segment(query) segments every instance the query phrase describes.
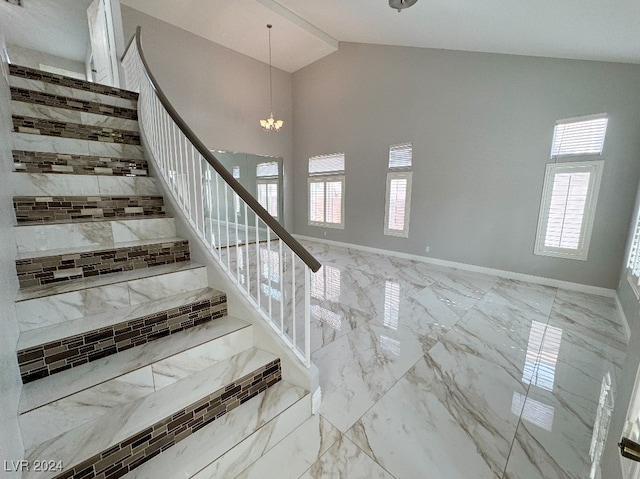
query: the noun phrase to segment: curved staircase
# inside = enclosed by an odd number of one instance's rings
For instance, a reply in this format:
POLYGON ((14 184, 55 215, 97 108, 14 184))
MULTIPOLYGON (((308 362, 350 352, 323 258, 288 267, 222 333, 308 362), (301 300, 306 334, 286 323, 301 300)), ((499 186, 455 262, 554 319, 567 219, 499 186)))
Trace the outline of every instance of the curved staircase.
POLYGON ((283 380, 280 357, 254 346, 254 328, 249 322, 228 314, 226 293, 209 287, 207 267, 190 260, 189 239, 177 236, 175 220, 166 214, 163 197, 149 171, 138 128, 135 93, 10 64, 13 127, 14 195, 17 252, 16 267, 20 288, 15 305, 21 333, 16 354, 23 382, 19 419, 28 463, 46 466, 23 472, 22 478, 185 478, 234 477, 310 415, 311 403, 308 392, 283 380))

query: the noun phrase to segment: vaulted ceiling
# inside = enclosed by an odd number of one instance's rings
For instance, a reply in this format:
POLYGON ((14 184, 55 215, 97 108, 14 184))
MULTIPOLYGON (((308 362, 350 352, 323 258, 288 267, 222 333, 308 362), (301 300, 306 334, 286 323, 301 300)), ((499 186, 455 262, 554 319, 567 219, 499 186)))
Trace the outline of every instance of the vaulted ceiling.
POLYGON ((636 0, 537 0, 533 2, 504 0, 420 0, 413 6, 399 13, 388 6, 388 0, 232 0, 120 0, 124 4, 264 62, 268 61, 266 23, 273 23, 273 65, 291 73, 336 50, 340 41, 566 58, 640 63, 640 2, 636 0))

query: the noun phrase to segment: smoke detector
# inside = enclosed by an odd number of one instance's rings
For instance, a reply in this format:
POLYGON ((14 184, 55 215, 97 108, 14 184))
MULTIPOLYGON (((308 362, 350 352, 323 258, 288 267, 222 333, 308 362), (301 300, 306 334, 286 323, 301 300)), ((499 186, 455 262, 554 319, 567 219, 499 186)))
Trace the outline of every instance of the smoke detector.
POLYGON ((389 5, 390 7, 396 9, 399 13, 403 9, 413 6, 417 1, 418 0, 389 0, 389 5))

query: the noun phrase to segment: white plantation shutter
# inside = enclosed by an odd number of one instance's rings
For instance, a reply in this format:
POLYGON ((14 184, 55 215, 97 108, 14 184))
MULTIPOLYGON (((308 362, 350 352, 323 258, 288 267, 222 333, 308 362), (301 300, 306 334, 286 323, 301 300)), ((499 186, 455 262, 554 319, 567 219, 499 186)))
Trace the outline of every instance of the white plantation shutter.
POLYGON ((256 176, 260 178, 263 177, 275 177, 279 176, 278 166, 278 162, 264 162, 266 163, 261 163, 257 165, 256 170, 256 176))
POLYGON ((309 216, 310 222, 315 223, 324 223, 325 203, 325 185, 323 181, 319 182, 311 182, 309 190, 309 205, 310 203, 309 216))
POLYGON ((385 222, 385 235, 408 237, 408 227, 409 207, 412 172, 404 173, 388 173, 387 178, 386 215, 385 222))
POLYGON ((555 175, 552 190, 544 245, 547 246, 577 249, 579 245, 590 178, 590 172, 582 172, 580 173, 563 173, 555 175))
POLYGON ((412 165, 412 143, 406 143, 404 144, 394 145, 390 147, 389 156, 389 169, 406 168, 410 168, 412 165))
POLYGON ((640 286, 640 215, 639 213, 636 223, 635 229, 628 261, 627 266, 631 275, 632 275, 636 285, 640 286))
POLYGON ((278 187, 277 180, 273 180, 269 181, 258 181, 257 185, 258 201, 267 211, 270 215, 277 219, 278 217, 278 187))
POLYGON ((337 228, 343 228, 344 194, 344 181, 345 157, 343 153, 311 157, 309 161, 309 225, 337 228))
POLYGON ((535 253, 541 255, 558 256, 583 260, 587 259, 589 241, 595 215, 595 210, 603 165, 602 161, 563 163, 547 165, 535 253))
POLYGON ((345 169, 345 155, 341 153, 312 157, 309 160, 309 175, 333 173, 335 174, 343 173, 345 169))
POLYGON ((551 157, 575 155, 602 155, 608 120, 606 113, 584 117, 560 120, 555 124, 551 153, 551 157))

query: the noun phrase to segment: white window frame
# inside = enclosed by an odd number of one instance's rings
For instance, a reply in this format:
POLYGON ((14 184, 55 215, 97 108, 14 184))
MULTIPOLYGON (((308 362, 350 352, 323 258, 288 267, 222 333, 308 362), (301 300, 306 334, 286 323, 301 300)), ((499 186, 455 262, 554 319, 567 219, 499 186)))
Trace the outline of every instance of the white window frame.
POLYGON ((386 187, 385 212, 384 225, 384 235, 407 238, 409 234, 409 224, 410 212, 411 198, 412 172, 406 171, 402 172, 398 171, 392 171, 387 174, 386 187), (390 204, 390 189, 391 181, 396 179, 405 179, 407 182, 405 201, 404 220, 404 227, 402 230, 392 229, 389 228, 390 204))
POLYGON ((323 155, 310 157, 308 161, 308 176, 307 203, 308 225, 312 226, 339 229, 344 229, 345 221, 345 167, 346 159, 344 153, 332 153, 334 154, 323 155), (326 182, 339 182, 341 189, 341 223, 327 222, 326 182), (325 208, 323 214, 324 221, 312 221, 311 208, 311 185, 315 183, 324 183, 324 188, 325 208), (325 167, 320 169, 317 165, 322 165, 325 167))
POLYGON ((539 215, 534 254, 539 255, 586 261, 588 257, 588 253, 601 181, 604 161, 594 161, 557 163, 547 164, 539 215), (577 173, 580 172, 590 172, 589 185, 585 205, 579 242, 577 249, 554 247, 544 245, 549 214, 550 203, 555 175, 561 173, 577 173))
POLYGON ((555 125, 550 156, 550 159, 592 156, 601 156, 604 148, 608 123, 608 117, 607 113, 601 113, 590 115, 558 120, 555 125), (599 121, 604 120, 602 132, 592 130, 582 131, 582 135, 574 131, 574 136, 569 135, 567 138, 563 138, 564 134, 558 131, 563 127, 571 128, 572 125, 589 122, 599 121), (562 143, 567 141, 569 146, 575 148, 577 142, 584 147, 584 143, 579 142, 585 139, 585 136, 593 140, 599 138, 600 142, 598 151, 573 151, 569 153, 562 153, 562 143))
POLYGON ((278 219, 279 205, 280 201, 279 194, 279 177, 258 177, 256 181, 256 198, 263 208, 268 212, 276 219, 278 219), (268 207, 269 205, 268 185, 276 185, 276 204, 275 206, 276 214, 271 214, 268 207), (267 200, 267 204, 262 204, 259 200, 260 196, 259 191, 260 185, 266 185, 267 189, 266 194, 267 200))
POLYGON ((628 274, 627 275, 627 279, 633 291, 638 299, 640 300, 640 210, 637 215, 632 242, 627 263, 628 274))
POLYGON ((308 179, 308 225, 312 226, 339 229, 344 229, 345 219, 345 175, 326 175, 324 176, 310 176, 308 179), (326 221, 326 182, 340 182, 341 186, 341 222, 339 223, 311 221, 311 183, 324 183, 325 199, 325 210, 323 215, 326 221))
POLYGON ((408 238, 409 232, 410 209, 411 199, 412 171, 411 173, 413 148, 412 142, 407 142, 393 145, 390 145, 388 159, 388 170, 386 181, 385 205, 384 228, 384 235, 396 237, 408 238), (390 211, 391 181, 405 178, 407 185, 405 200, 404 219, 404 228, 400 230, 389 228, 390 211), (394 165, 394 152, 399 151, 403 152, 401 158, 406 161, 394 165))

